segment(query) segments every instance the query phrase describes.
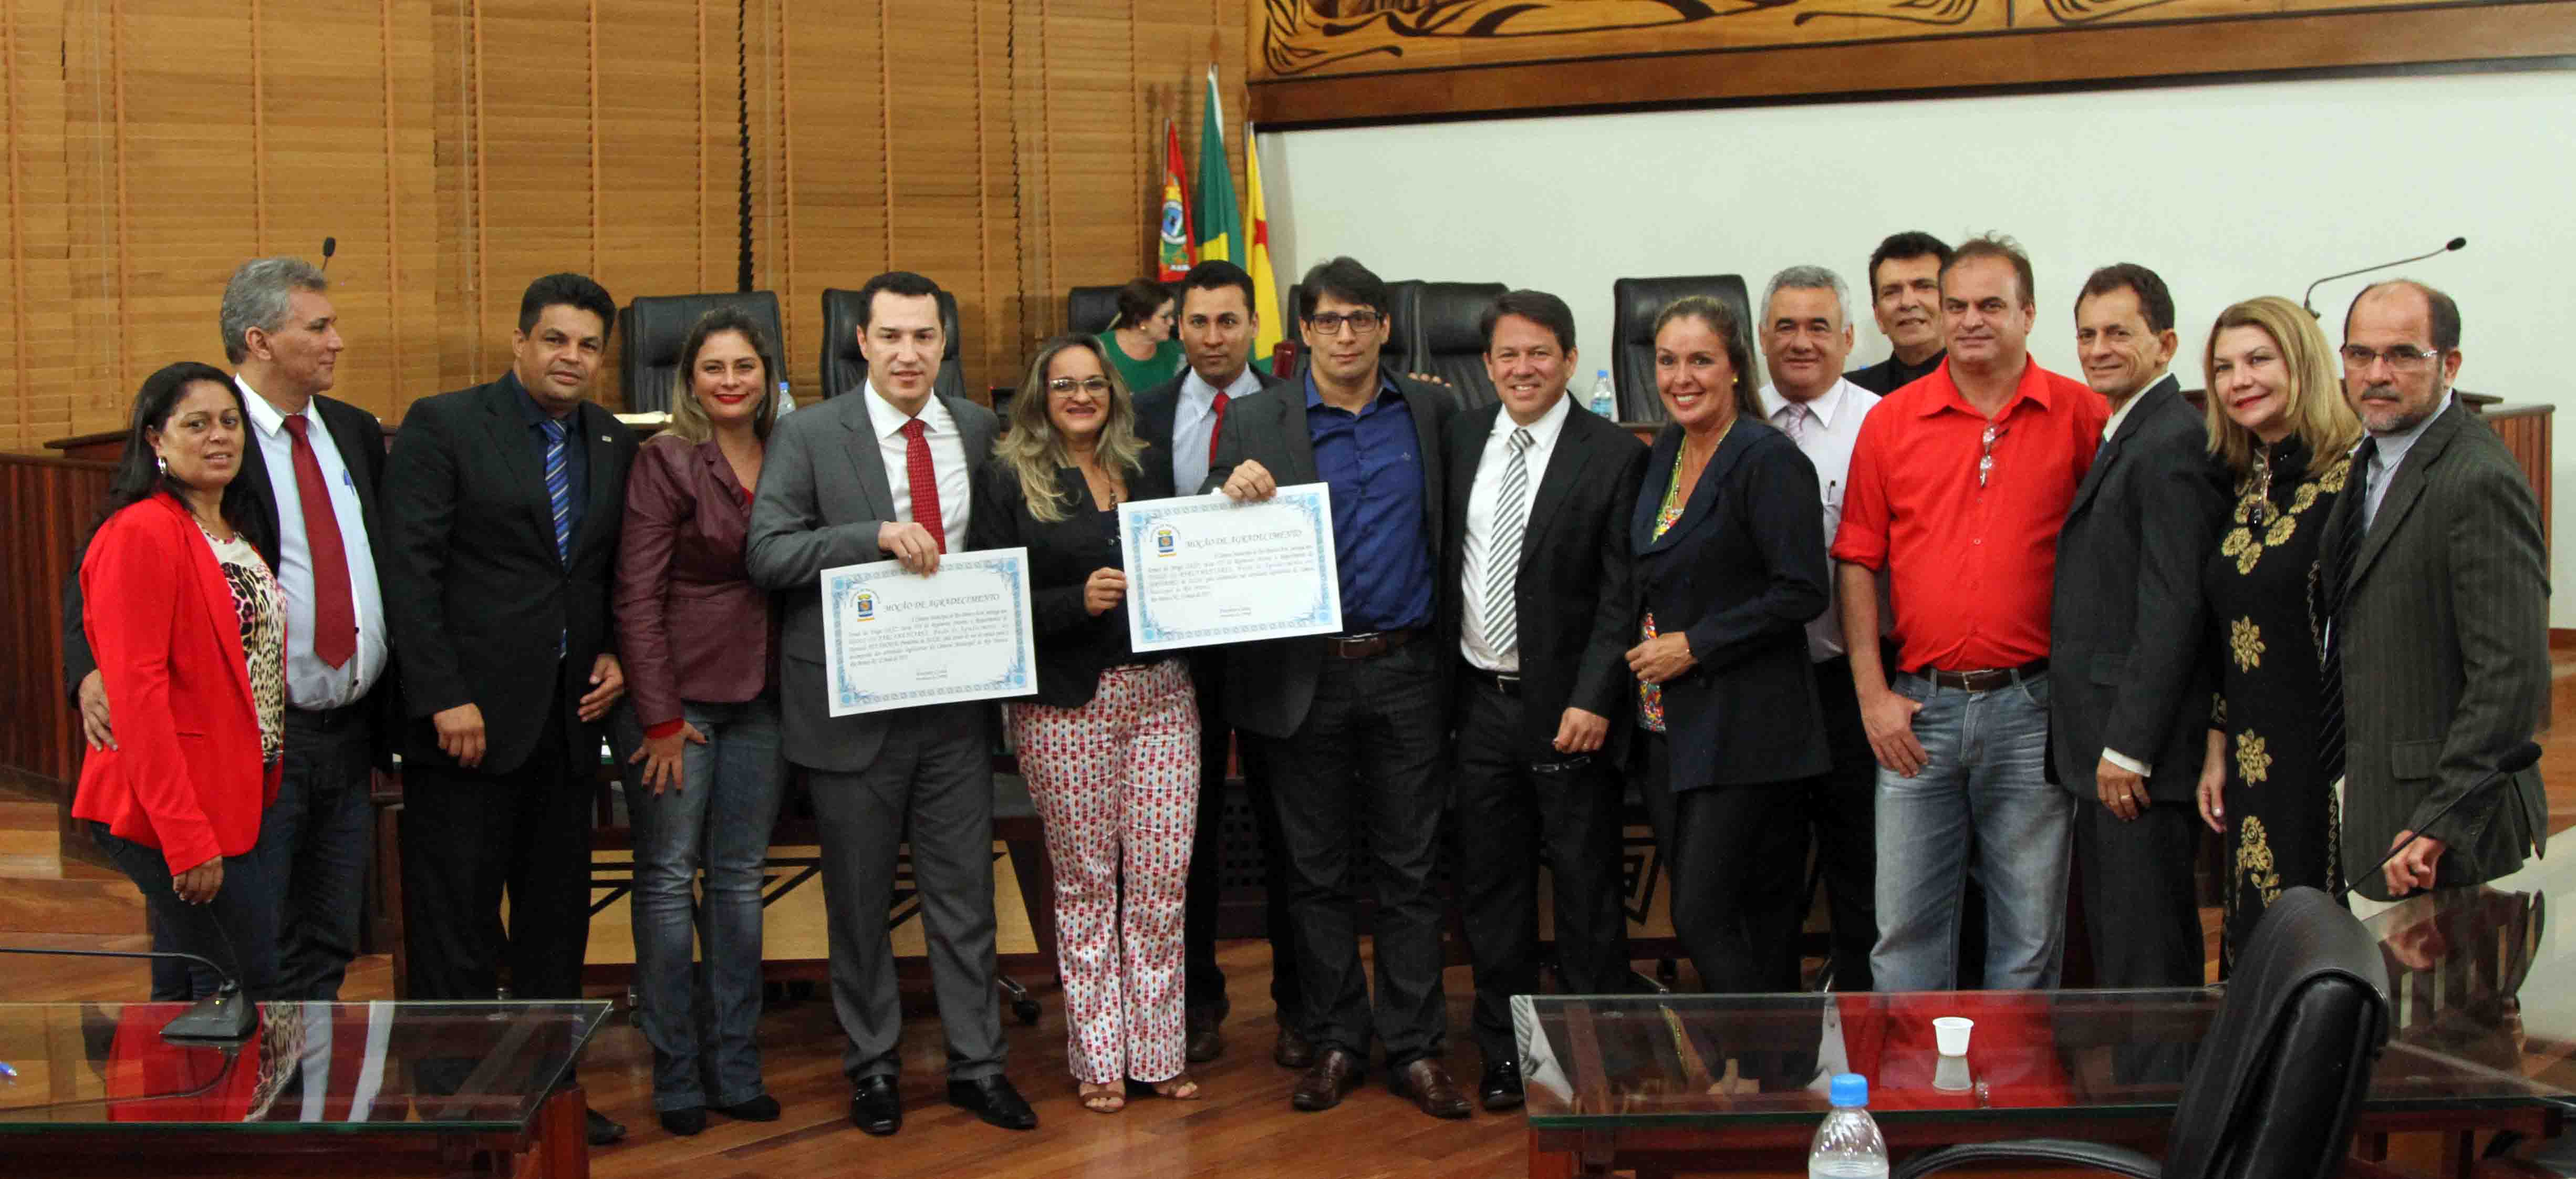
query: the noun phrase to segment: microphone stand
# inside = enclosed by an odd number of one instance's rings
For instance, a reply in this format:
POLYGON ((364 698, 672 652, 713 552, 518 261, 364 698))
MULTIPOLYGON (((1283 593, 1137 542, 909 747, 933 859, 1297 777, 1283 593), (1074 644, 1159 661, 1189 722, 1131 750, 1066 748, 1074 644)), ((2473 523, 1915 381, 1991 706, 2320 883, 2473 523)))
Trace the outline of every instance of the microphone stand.
POLYGON ((2313 318, 2321 319, 2321 315, 2312 305, 2310 300, 2316 288, 2326 282, 2385 269, 2431 258, 2444 253, 2463 249, 2467 243, 2465 237, 2455 237, 2440 248, 2417 256, 2365 267, 2321 278, 2311 283, 2303 294, 2301 305, 2313 318))
POLYGON ((238 981, 218 964, 199 955, 172 951, 117 951, 0 947, 0 954, 13 954, 148 960, 163 959, 184 960, 204 965, 221 979, 217 991, 195 1001, 193 1005, 163 1028, 163 1039, 180 1043, 206 1045, 238 1044, 250 1037, 257 1028, 257 1005, 242 995, 238 981))

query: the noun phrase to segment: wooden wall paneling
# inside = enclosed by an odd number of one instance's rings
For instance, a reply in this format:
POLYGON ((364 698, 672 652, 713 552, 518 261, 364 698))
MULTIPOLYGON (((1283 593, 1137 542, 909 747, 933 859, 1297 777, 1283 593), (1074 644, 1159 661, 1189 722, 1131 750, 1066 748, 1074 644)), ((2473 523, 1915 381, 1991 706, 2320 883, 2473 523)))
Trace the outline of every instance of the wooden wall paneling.
POLYGON ((978 19, 983 0, 886 0, 879 9, 883 45, 904 47, 900 58, 880 59, 885 85, 886 219, 889 264, 928 275, 960 299, 961 362, 969 389, 983 388, 987 377, 1005 367, 998 358, 1016 350, 1014 340, 996 341, 986 326, 994 294, 984 286, 986 243, 978 19))
POLYGON ((65 30, 61 0, 0 0, 0 140, 0 169, 5 169, 5 258, 0 258, 0 330, 8 341, 9 355, 0 381, 0 451, 31 449, 44 439, 69 434, 74 415, 78 338, 73 326, 69 261, 70 215, 67 193, 65 30))
POLYGON ((0 599, 14 604, 0 618, 0 680, 12 704, 0 712, 0 765, 60 785, 74 780, 78 764, 78 741, 62 679, 60 586, 73 568, 71 558, 107 488, 109 464, 0 454, 0 551, 10 555, 0 568, 0 599))
POLYGON ((739 155, 734 117, 734 24, 738 7, 727 0, 620 0, 591 26, 598 41, 597 133, 599 144, 596 208, 597 277, 622 304, 638 297, 735 289, 735 180, 739 155), (713 93, 711 73, 720 68, 722 94, 713 93))
MULTIPOLYGON (((491 379, 506 364, 520 296, 529 282, 550 272, 573 271, 597 275, 603 259, 598 238, 598 144, 594 114, 597 62, 590 6, 542 0, 475 0, 470 9, 474 154, 469 162, 479 210, 474 229, 477 279, 469 303, 454 313, 475 319, 481 339, 467 381, 491 379)), ((604 387, 602 398, 615 404, 616 391, 604 387)))
MULTIPOLYGON (((889 251, 889 162, 903 167, 902 152, 954 136, 954 126, 900 121, 889 105, 891 91, 937 85, 928 68, 904 51, 893 64, 900 76, 889 77, 883 6, 872 1, 771 0, 778 20, 779 221, 775 229, 784 251, 769 283, 780 296, 791 364, 800 385, 820 384, 815 365, 821 338, 821 292, 828 287, 856 287, 892 263, 940 277, 906 241, 901 250, 889 251), (906 141, 904 149, 890 150, 890 140, 906 141)), ((923 105, 907 97, 906 108, 917 110, 923 105)))

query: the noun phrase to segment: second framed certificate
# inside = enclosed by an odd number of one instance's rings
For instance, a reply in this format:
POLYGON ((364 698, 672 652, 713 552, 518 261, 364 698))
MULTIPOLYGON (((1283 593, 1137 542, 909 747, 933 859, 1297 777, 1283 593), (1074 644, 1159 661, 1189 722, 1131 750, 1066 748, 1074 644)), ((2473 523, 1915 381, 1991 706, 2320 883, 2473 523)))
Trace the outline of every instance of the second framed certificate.
POLYGON ((1131 645, 1138 652, 1337 632, 1343 627, 1328 485, 1317 483, 1280 488, 1272 499, 1242 504, 1218 494, 1124 503, 1119 508, 1131 645))

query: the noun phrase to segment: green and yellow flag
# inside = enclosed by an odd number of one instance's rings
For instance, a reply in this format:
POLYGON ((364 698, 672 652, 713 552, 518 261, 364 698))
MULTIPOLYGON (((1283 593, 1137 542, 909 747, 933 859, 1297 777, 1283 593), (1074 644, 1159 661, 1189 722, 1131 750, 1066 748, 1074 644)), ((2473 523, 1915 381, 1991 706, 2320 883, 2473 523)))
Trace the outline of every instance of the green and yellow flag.
POLYGON ((1196 219, 1197 258, 1201 261, 1216 260, 1236 261, 1242 242, 1241 223, 1222 135, 1221 100, 1216 66, 1211 65, 1208 72, 1196 190, 1192 204, 1196 219))

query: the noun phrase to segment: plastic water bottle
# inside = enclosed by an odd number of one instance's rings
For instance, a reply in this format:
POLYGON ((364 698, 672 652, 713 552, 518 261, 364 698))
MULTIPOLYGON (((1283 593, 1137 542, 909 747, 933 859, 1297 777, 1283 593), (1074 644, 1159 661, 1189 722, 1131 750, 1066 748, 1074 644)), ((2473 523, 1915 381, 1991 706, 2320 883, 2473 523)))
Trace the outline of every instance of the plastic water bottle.
POLYGON ((1811 1179, 1886 1179, 1889 1173, 1889 1158, 1883 1135, 1867 1111, 1868 1082, 1862 1074, 1842 1073, 1832 1078, 1829 1095, 1833 1108, 1813 1138, 1808 1173, 1811 1179))
POLYGON ((1596 381, 1590 396, 1589 405, 1590 411, 1606 420, 1616 421, 1617 405, 1614 386, 1608 370, 1603 369, 1596 372, 1596 381))
POLYGON ((795 409, 795 403, 790 390, 790 381, 780 380, 777 384, 777 395, 774 416, 783 416, 795 409))

